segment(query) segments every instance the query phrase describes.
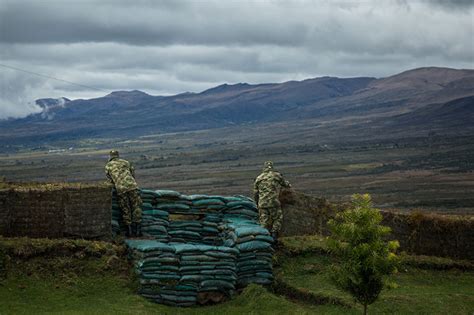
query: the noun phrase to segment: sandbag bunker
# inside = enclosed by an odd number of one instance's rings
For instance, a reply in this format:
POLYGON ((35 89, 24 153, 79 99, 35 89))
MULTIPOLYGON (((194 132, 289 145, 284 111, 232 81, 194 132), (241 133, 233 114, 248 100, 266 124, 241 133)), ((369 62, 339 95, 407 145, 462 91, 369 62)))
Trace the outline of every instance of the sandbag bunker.
MULTIPOLYGON (((273 281, 272 268, 273 240, 268 231, 258 224, 258 212, 254 201, 244 196, 233 196, 183 195, 175 191, 163 190, 141 190, 141 196, 143 201, 142 234, 149 239, 129 239, 125 241, 129 251, 129 256, 133 261, 140 282, 139 293, 145 297, 159 303, 176 306, 189 306, 221 301, 231 297, 240 289, 251 283, 267 285, 273 281)), ((120 210, 114 193, 112 200, 112 229, 115 234, 124 233, 120 210)))

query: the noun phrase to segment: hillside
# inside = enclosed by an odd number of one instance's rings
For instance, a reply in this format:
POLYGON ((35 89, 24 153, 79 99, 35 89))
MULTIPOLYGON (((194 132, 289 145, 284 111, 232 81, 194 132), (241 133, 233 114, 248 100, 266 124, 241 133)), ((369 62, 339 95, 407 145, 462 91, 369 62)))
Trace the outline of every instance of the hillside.
MULTIPOLYGON (((126 138, 157 133, 196 130, 244 125, 281 122, 298 120, 302 121, 316 119, 325 122, 334 122, 344 129, 344 124, 337 122, 342 119, 347 120, 360 117, 388 117, 428 110, 427 106, 433 104, 443 104, 456 100, 464 99, 465 106, 471 106, 473 98, 465 98, 474 95, 474 70, 459 70, 443 68, 421 68, 404 72, 390 77, 379 79, 364 77, 343 79, 331 77, 324 77, 299 81, 292 81, 276 84, 260 84, 252 85, 243 83, 232 85, 224 84, 199 93, 187 93, 170 96, 152 96, 140 91, 117 91, 103 97, 85 100, 69 100, 64 98, 57 101, 50 99, 37 100, 37 104, 43 107, 43 112, 20 119, 0 120, 0 143, 13 145, 28 144, 39 140, 44 142, 95 137, 111 137, 126 138)), ((456 123, 456 114, 449 116, 448 128, 463 126, 466 120, 456 123)), ((399 121, 395 119, 391 127, 396 128, 395 122, 399 121)))

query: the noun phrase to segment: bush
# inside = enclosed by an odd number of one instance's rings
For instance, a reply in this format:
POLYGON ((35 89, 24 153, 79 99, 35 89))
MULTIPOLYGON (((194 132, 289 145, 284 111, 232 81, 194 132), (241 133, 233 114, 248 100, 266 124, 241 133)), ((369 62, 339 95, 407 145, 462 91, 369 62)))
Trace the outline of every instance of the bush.
POLYGON ((329 249, 336 256, 336 261, 331 268, 332 272, 331 276, 337 287, 351 294, 364 308, 364 314, 368 313, 366 307, 376 301, 380 293, 386 284, 386 276, 396 272, 396 267, 398 263, 398 257, 394 254, 399 245, 397 241, 385 241, 391 229, 381 225, 382 217, 378 209, 373 209, 370 194, 358 195, 352 196, 352 207, 336 215, 335 219, 329 221, 329 226, 332 233, 328 241, 329 249))

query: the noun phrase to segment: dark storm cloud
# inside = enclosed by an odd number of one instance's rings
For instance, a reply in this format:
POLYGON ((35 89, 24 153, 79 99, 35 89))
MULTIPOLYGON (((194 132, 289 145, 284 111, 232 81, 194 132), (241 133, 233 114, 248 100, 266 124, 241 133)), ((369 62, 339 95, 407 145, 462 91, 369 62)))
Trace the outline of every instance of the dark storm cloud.
POLYGON ((461 9, 472 8, 474 5, 474 1, 470 0, 427 0, 427 2, 436 5, 449 9, 461 9))
POLYGON ((3 25, 9 29, 0 35, 0 41, 11 43, 63 43, 86 42, 117 42, 138 45, 164 45, 185 43, 190 44, 261 44, 292 45, 303 42, 308 27, 296 20, 289 23, 265 23, 265 19, 275 21, 280 11, 276 10, 266 12, 265 6, 257 5, 256 12, 245 7, 245 3, 240 7, 238 2, 225 6, 217 2, 191 2, 186 5, 171 6, 166 2, 147 2, 142 6, 117 6, 115 2, 52 2, 29 2, 26 7, 24 1, 7 3, 0 16, 3 25), (259 11, 264 15, 258 16, 259 11))
MULTIPOLYGON (((323 75, 342 76, 386 76, 412 68, 431 65, 459 68, 473 68, 474 43, 473 8, 472 1, 328 1, 19 1, 0 0, 0 63, 109 91, 124 89, 140 89, 152 94, 172 94, 188 91, 197 92, 222 83, 255 83, 297 80, 323 75)), ((32 100, 42 97, 86 98, 100 96, 106 93, 0 67, 1 92, 0 97, 0 118, 21 116, 37 110, 32 100)))

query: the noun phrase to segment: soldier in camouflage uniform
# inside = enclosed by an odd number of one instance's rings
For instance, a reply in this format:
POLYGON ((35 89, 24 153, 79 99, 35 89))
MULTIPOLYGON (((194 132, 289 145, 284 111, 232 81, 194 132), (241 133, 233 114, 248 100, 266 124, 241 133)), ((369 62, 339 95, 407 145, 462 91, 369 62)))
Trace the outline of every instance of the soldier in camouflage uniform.
POLYGON ((115 187, 117 194, 119 205, 122 211, 123 222, 127 227, 127 232, 128 236, 134 235, 139 237, 141 234, 141 208, 142 202, 137 184, 135 180, 134 168, 128 161, 119 158, 119 153, 113 149, 110 153, 110 157, 108 162, 105 167, 105 171, 108 179, 115 187))
POLYGON ((284 180, 283 176, 278 172, 274 170, 272 161, 265 161, 263 172, 257 177, 254 183, 254 199, 258 206, 260 219, 260 224, 266 228, 272 233, 272 237, 277 240, 279 232, 281 228, 283 217, 281 206, 279 199, 279 195, 282 187, 291 187, 288 181, 284 180))

